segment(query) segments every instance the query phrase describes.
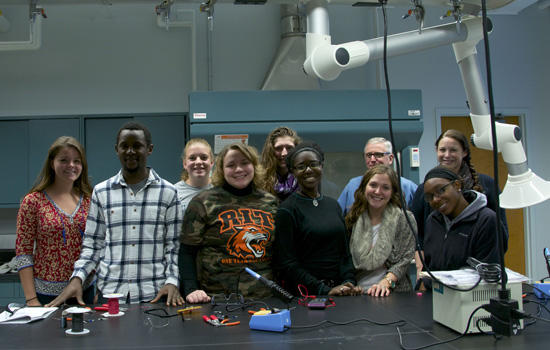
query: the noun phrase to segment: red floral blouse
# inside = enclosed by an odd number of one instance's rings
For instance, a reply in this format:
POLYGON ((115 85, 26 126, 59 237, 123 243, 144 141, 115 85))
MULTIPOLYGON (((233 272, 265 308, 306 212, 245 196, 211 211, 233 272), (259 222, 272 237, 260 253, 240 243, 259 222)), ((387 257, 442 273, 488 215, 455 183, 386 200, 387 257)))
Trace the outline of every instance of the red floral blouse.
POLYGON ((85 230, 86 222, 90 204, 90 197, 82 197, 74 213, 66 214, 43 192, 34 192, 25 196, 18 213, 17 224, 16 251, 18 270, 32 265, 34 269, 35 285, 37 293, 48 295, 58 295, 65 288, 72 274, 75 262, 79 257, 81 250, 82 237, 85 230))

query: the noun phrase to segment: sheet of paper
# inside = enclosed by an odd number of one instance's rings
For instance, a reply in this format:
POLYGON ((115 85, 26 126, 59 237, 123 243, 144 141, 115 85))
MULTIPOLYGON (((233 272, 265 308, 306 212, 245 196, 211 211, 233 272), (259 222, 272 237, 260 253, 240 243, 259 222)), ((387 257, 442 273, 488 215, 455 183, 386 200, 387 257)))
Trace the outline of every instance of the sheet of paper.
POLYGON ((52 313, 57 310, 57 307, 24 307, 17 310, 12 314, 7 311, 2 312, 0 315, 0 324, 22 324, 27 323, 41 319, 45 319, 52 313))
MULTIPOLYGON (((446 271, 432 271, 432 274, 445 284, 453 286, 470 286, 475 284, 479 280, 479 275, 476 270, 469 268, 456 270, 446 271)), ((508 283, 519 283, 530 280, 525 276, 506 268, 506 270, 508 277, 508 283)), ((431 278, 426 271, 422 271, 420 276, 431 278)), ((482 281, 481 284, 485 284, 488 282, 482 281)))

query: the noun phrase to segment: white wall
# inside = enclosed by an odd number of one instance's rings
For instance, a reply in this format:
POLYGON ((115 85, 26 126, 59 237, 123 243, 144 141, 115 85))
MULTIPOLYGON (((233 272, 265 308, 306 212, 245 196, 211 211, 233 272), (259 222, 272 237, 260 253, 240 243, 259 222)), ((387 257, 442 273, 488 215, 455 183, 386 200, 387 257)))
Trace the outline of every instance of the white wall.
MULTIPOLYGON (((192 87, 191 57, 196 54, 197 90, 207 90, 208 84, 206 32, 207 28, 206 15, 198 11, 198 4, 178 5, 180 9, 196 10, 196 52, 191 45, 191 30, 175 27, 168 32, 156 27, 153 3, 145 5, 99 5, 45 6, 48 17, 43 23, 43 44, 39 51, 0 52, 0 117, 40 115, 177 112, 188 110, 187 96, 192 87)), ((518 16, 493 16, 495 29, 490 37, 494 94, 496 110, 518 109, 527 111, 525 147, 528 151, 529 164, 535 173, 550 180, 550 167, 547 157, 549 119, 547 115, 550 108, 550 74, 546 64, 550 61, 550 9, 540 10, 535 4, 522 11, 518 16)), ((280 9, 278 5, 246 6, 219 4, 215 7, 212 72, 214 90, 259 90, 278 44, 280 33, 280 9)), ((422 89, 425 130, 420 144, 422 155, 421 177, 437 163, 433 145, 438 134, 435 110, 453 109, 466 111, 465 94, 451 46, 389 59, 388 63, 391 89, 422 89)), ((376 29, 375 20, 377 10, 336 5, 330 7, 332 43, 371 39, 381 32, 381 22, 376 29)), ((550 235, 545 228, 550 227, 549 202, 528 209, 531 238, 527 245, 534 253, 528 264, 529 274, 536 278, 545 277, 546 269, 539 249, 550 245, 550 235)), ((320 83, 323 89, 373 89, 381 86, 377 80, 380 63, 369 63, 364 67, 343 73, 336 81, 320 83)), ((2 6, 3 14, 12 21, 13 27, 9 33, 0 33, 0 40, 27 40, 26 6, 2 6)), ((397 7, 388 9, 389 34, 417 29, 414 19, 401 20, 407 8, 397 7)), ((440 11, 428 7, 426 26, 440 25, 440 11)), ((478 46, 481 71, 485 73, 483 45, 478 46)))

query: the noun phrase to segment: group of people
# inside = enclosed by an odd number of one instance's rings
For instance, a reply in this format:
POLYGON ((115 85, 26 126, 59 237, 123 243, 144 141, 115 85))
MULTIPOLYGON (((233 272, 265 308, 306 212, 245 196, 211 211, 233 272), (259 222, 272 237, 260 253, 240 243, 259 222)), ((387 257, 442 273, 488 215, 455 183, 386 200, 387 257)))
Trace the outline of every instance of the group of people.
POLYGON ((485 262, 498 262, 495 208, 492 204, 492 178, 477 173, 471 164, 468 142, 462 133, 448 131, 435 142, 440 166, 431 170, 418 188, 412 181, 398 177, 392 167, 393 157, 391 143, 382 138, 368 140, 364 153, 367 169, 364 175, 351 180, 337 200, 322 194, 324 153, 318 144, 301 140, 295 131, 281 126, 268 135, 261 156, 255 148, 242 143, 228 144, 215 158, 210 145, 203 139, 191 139, 182 151, 183 169, 180 181, 173 185, 160 177, 146 162, 154 149, 148 128, 137 122, 129 122, 120 127, 114 147, 122 166, 118 174, 92 188, 88 179, 85 151, 75 138, 64 136, 54 141, 35 184, 22 201, 17 220, 16 257, 27 306, 55 306, 65 303, 104 303, 106 294, 119 293, 130 303, 163 301, 168 305, 209 302, 214 294, 238 293, 246 297, 260 298, 269 296, 271 291, 251 277, 241 276, 242 268, 248 267, 268 279, 278 281, 284 289, 295 295, 359 295, 388 296, 392 292, 413 290, 408 268, 415 255, 415 231, 419 237, 419 250, 429 270, 454 269, 465 265, 469 256, 485 262))

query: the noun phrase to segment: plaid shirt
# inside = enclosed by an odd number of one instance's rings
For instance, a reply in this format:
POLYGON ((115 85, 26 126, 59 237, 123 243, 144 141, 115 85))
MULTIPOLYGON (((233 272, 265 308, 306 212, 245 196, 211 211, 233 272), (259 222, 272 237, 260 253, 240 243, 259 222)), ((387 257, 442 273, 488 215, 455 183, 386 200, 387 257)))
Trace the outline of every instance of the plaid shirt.
POLYGON ((167 283, 179 286, 178 269, 179 233, 182 221, 182 211, 175 187, 160 177, 150 167, 149 176, 143 189, 135 194, 127 185, 121 172, 98 185, 94 188, 80 258, 76 263, 72 277, 79 277, 82 281, 97 267, 98 287, 103 294, 118 293, 129 296, 132 303, 148 301, 154 298, 160 289, 167 283))

